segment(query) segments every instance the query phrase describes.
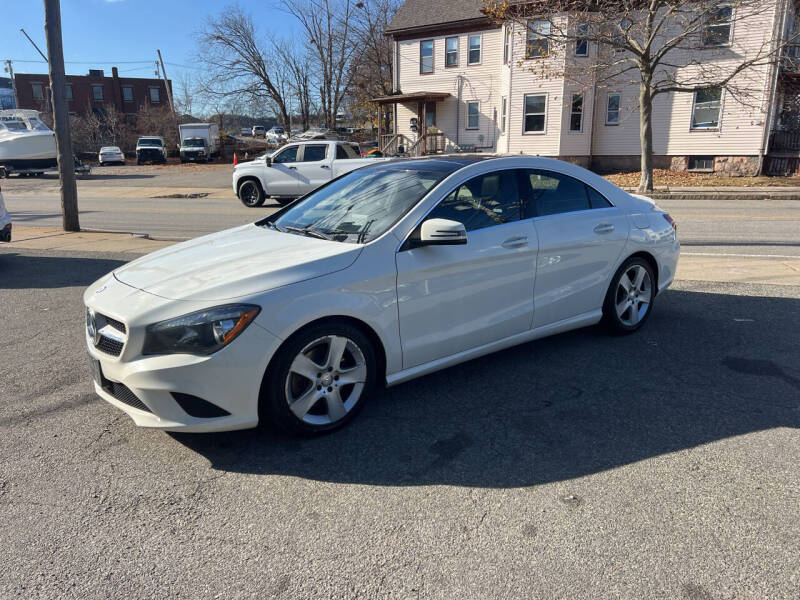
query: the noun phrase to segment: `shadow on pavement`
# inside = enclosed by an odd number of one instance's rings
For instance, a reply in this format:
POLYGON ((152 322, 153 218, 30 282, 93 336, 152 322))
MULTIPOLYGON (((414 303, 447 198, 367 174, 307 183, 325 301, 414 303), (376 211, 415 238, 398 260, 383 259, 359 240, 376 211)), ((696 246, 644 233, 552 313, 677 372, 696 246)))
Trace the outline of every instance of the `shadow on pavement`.
POLYGON ((57 256, 35 254, 28 251, 23 254, 12 252, 0 252, 0 289, 27 289, 73 287, 85 287, 107 273, 128 261, 103 258, 89 258, 81 256, 65 256, 63 251, 57 256))
POLYGON ((157 176, 154 174, 123 174, 103 173, 97 170, 102 168, 96 166, 93 170, 91 175, 86 179, 93 180, 111 180, 134 179, 151 179, 157 176))
POLYGON ((800 427, 800 300, 670 290, 658 298, 652 317, 644 329, 630 337, 608 337, 595 328, 564 334, 500 352, 381 392, 348 428, 317 439, 298 439, 268 430, 199 435, 171 434, 176 440, 207 458, 215 469, 254 474, 280 474, 324 481, 397 486, 437 484, 484 487, 517 487, 571 479, 731 437, 777 427, 800 427))
MULTIPOLYGON (((35 222, 44 219, 58 219, 60 225, 62 217, 62 212, 35 212, 19 211, 15 210, 12 214, 12 223, 18 223, 35 222)), ((80 210, 79 212, 80 216, 97 213, 99 211, 85 210, 80 210)))

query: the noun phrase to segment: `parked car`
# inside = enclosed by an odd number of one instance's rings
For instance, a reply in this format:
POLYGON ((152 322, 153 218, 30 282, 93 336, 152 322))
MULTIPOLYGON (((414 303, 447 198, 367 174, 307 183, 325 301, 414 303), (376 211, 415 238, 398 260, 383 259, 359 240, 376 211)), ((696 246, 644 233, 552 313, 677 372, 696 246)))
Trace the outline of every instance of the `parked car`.
POLYGON ((672 217, 648 199, 631 195, 588 170, 557 160, 521 156, 497 158, 457 157, 381 162, 349 173, 262 220, 166 248, 122 266, 91 285, 83 295, 87 310, 86 335, 96 393, 144 427, 189 431, 233 430, 271 421, 295 432, 314 433, 336 429, 351 420, 375 391, 523 342, 602 322, 613 334, 633 333, 646 323, 658 294, 672 282, 680 250, 672 217))
POLYGON ((247 137, 252 135, 252 132, 251 128, 241 128, 240 133, 241 137, 247 137))
POLYGON ((166 164, 167 154, 166 146, 163 138, 156 136, 143 136, 138 139, 136 147, 137 164, 141 165, 146 162, 151 162, 154 164, 166 164))
POLYGON ((251 132, 252 136, 255 137, 265 137, 266 135, 266 128, 263 126, 253 126, 251 132))
POLYGON ((268 196, 284 202, 307 193, 342 174, 365 165, 373 163, 375 159, 362 159, 356 149, 348 142, 323 141, 314 142, 292 143, 271 154, 249 162, 237 164, 234 168, 232 179, 233 189, 243 204, 249 207, 257 207, 262 205, 268 196))
POLYGON ((180 141, 179 155, 182 163, 191 161, 200 162, 208 162, 214 160, 218 155, 220 147, 220 139, 219 128, 216 123, 192 123, 179 125, 180 141))
POLYGON ((266 132, 265 136, 268 141, 272 143, 279 143, 288 139, 288 135, 283 127, 274 126, 266 132))
POLYGON ((12 233, 12 223, 10 215, 6 209, 2 194, 2 190, 0 187, 0 242, 10 242, 12 233))
POLYGON ((104 166, 108 164, 118 164, 125 165, 125 158, 123 153, 118 146, 107 146, 100 149, 98 157, 99 166, 104 166))

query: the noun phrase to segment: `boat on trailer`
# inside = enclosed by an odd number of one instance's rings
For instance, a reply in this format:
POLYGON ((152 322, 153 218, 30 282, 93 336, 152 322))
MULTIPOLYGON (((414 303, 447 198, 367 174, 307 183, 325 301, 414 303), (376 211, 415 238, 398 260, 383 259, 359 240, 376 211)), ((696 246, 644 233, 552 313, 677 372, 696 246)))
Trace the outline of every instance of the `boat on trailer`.
POLYGON ((42 172, 55 168, 57 164, 57 154, 55 134, 41 119, 39 111, 20 109, 0 110, 0 165, 7 172, 25 171, 30 172, 42 172))

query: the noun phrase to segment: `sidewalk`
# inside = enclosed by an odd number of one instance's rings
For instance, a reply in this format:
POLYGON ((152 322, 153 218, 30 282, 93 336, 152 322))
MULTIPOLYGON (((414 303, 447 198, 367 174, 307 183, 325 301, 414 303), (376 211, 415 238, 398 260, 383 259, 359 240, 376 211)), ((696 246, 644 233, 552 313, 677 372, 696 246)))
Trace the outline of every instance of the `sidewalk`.
MULTIPOLYGON (((681 254, 676 279, 687 280, 800 286, 800 258, 739 256, 704 254, 681 254)), ((0 250, 26 249, 91 252, 128 253, 132 260, 136 257, 168 246, 177 242, 136 237, 130 234, 91 232, 68 233, 56 228, 44 228, 14 225, 12 244, 0 245, 0 250)))
MULTIPOLYGON (((752 200, 780 199, 787 200, 800 200, 800 187, 772 187, 768 186, 752 187, 715 186, 680 187, 656 186, 653 192, 642 194, 656 199, 694 199, 698 200, 729 199, 752 200)), ((637 193, 636 187, 625 187, 624 190, 630 193, 637 193)))

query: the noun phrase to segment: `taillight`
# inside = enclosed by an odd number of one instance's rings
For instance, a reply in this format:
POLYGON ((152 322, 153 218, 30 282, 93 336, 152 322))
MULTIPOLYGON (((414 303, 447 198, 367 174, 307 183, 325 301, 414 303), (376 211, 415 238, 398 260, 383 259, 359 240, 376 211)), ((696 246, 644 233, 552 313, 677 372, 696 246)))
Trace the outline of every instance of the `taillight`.
POLYGON ((677 231, 677 225, 673 218, 667 213, 662 213, 662 215, 667 222, 677 231))

